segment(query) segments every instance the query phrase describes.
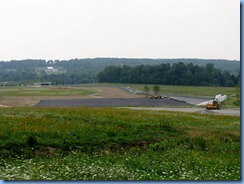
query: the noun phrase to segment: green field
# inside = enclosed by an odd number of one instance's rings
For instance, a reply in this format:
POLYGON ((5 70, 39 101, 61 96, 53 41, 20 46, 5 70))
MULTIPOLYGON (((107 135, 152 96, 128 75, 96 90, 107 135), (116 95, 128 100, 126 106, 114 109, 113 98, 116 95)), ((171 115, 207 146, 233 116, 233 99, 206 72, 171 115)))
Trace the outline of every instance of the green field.
MULTIPOLYGON (((159 85, 160 89, 160 93, 164 94, 175 95, 194 96, 204 96, 211 97, 216 95, 219 94, 230 96, 232 96, 236 95, 237 91, 237 88, 235 87, 226 87, 206 86, 186 86, 166 85, 159 85)), ((140 84, 124 84, 102 83, 93 83, 89 84, 83 84, 79 86, 90 87, 97 87, 101 86, 114 87, 131 87, 138 90, 142 91, 144 90, 144 86, 148 86, 152 91, 154 85, 140 84)))
MULTIPOLYGON (((13 96, 17 97, 40 96, 82 96, 94 94, 98 91, 88 87, 126 87, 128 86, 141 91, 144 91, 144 85, 140 84, 122 84, 100 83, 94 83, 90 84, 84 84, 77 87, 40 87, 42 88, 34 87, 0 87, 0 97, 13 96), (81 88, 85 86, 87 88, 81 88)), ((241 96, 240 95, 240 89, 233 87, 213 87, 191 86, 177 86, 163 85, 159 85, 160 89, 160 94, 167 95, 191 96, 201 96, 214 98, 218 94, 227 95, 227 101, 224 102, 224 108, 229 107, 239 107, 239 100, 237 103, 237 95, 241 96)), ((152 90, 154 85, 146 85, 152 90)))
POLYGON ((185 113, 162 111, 140 111, 124 109, 106 108, 0 108, 0 178, 4 180, 95 180, 240 180, 240 116, 220 116, 208 114, 185 113))
POLYGON ((7 96, 16 96, 20 97, 25 96, 82 96, 91 94, 96 93, 96 90, 90 89, 85 89, 66 87, 0 87, 0 97, 7 96))

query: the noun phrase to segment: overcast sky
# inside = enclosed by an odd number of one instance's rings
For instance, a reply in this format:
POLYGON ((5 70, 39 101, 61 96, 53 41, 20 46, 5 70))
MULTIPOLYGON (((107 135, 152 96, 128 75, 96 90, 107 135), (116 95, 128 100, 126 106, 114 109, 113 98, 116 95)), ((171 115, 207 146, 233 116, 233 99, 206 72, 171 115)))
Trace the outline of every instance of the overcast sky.
POLYGON ((0 0, 0 61, 6 61, 17 59, 46 59, 46 60, 82 58, 108 57, 131 58, 191 58, 240 60, 240 0, 0 0))

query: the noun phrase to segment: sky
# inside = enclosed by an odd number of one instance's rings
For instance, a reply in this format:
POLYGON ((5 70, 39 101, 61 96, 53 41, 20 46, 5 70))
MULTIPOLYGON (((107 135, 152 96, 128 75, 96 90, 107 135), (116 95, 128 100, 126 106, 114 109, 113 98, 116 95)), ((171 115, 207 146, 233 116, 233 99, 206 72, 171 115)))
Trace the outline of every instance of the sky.
POLYGON ((186 58, 219 59, 240 60, 240 0, 0 0, 0 61, 5 61, 27 59, 66 60, 77 58, 113 57, 118 58, 186 58))

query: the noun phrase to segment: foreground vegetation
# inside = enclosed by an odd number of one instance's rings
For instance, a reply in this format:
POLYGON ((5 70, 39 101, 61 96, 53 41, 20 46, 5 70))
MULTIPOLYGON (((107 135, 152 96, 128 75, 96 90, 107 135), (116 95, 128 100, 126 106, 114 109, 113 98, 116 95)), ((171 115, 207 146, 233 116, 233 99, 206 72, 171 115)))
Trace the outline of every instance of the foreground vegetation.
POLYGON ((41 180, 51 179, 56 180, 240 180, 240 117, 232 116, 219 116, 206 114, 184 113, 161 111, 136 111, 125 109, 103 108, 0 108, 0 178, 4 180, 20 180, 24 179, 41 180))

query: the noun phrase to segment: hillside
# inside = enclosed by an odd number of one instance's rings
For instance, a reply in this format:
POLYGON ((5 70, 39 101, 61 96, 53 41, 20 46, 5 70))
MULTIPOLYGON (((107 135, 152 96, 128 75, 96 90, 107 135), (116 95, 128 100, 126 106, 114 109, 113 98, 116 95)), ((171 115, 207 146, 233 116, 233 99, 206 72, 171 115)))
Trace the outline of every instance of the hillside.
POLYGON ((89 59, 56 60, 55 61, 49 60, 34 60, 34 59, 5 61, 0 61, 0 83, 6 82, 13 83, 24 83, 24 84, 37 82, 40 81, 53 81, 57 83, 63 83, 67 84, 78 83, 88 83, 96 81, 96 75, 106 67, 111 65, 120 66, 126 65, 130 66, 145 65, 156 65, 164 63, 168 63, 172 64, 181 62, 186 63, 192 63, 195 65, 204 66, 209 63, 213 64, 215 68, 220 69, 223 71, 227 71, 231 74, 237 76, 240 71, 240 61, 226 60, 200 59, 143 59, 115 58, 95 58, 89 59), (47 67, 53 67, 56 71, 46 71, 47 67))

